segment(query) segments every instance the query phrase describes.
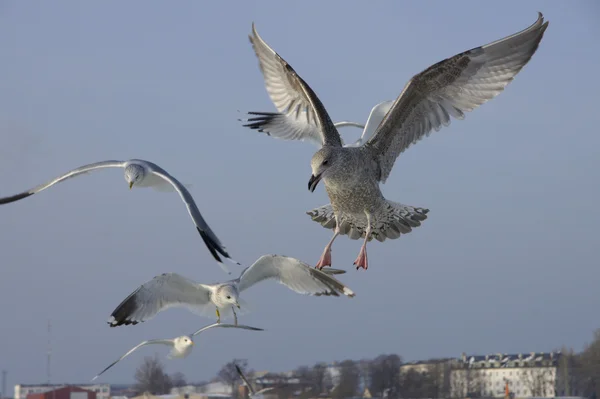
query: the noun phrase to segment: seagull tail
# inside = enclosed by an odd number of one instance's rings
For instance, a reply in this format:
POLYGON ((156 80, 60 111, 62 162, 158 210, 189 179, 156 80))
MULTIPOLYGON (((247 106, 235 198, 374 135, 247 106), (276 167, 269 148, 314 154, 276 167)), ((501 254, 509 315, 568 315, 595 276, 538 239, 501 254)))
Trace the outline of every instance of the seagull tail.
MULTIPOLYGON (((375 215, 377 222, 372 228, 372 237, 381 242, 385 241, 386 238, 395 239, 402 235, 411 232, 413 228, 420 226, 422 221, 426 220, 429 209, 411 206, 385 200, 385 206, 375 215)), ((359 219, 352 215, 345 215, 343 214, 339 216, 341 221, 340 234, 345 235, 354 240, 364 237, 366 229, 366 218, 359 219)), ((327 229, 336 229, 336 221, 333 209, 330 203, 307 212, 313 221, 317 222, 327 229)))

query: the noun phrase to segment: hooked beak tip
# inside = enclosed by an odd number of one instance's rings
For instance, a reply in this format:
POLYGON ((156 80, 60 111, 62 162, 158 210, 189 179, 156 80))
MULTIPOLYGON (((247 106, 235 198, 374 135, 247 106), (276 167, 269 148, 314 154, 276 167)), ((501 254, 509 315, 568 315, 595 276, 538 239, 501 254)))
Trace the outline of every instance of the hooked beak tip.
POLYGON ((132 182, 130 182, 129 185, 129 189, 132 189, 132 187, 134 183, 132 182))
POLYGON ((309 180, 308 185, 308 189, 310 192, 314 192, 314 191, 321 179, 322 174, 316 175, 315 177, 314 173, 309 180))

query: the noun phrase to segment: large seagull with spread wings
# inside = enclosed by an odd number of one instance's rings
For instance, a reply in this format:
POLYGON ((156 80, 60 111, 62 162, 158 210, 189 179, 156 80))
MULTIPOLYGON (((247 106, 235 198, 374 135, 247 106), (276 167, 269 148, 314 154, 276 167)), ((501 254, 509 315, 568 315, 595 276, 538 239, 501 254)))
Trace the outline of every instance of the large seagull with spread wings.
POLYGON ((385 183, 397 157, 409 147, 431 133, 449 125, 451 118, 463 119, 465 114, 498 95, 528 62, 536 51, 548 25, 540 12, 537 20, 526 29, 497 41, 460 53, 435 64, 411 78, 393 104, 380 104, 387 111, 371 136, 363 134, 364 140, 358 145, 345 145, 325 108, 315 93, 287 62, 281 57, 260 37, 253 23, 250 40, 258 59, 268 92, 279 113, 251 112, 246 126, 280 139, 310 141, 320 147, 311 160, 312 175, 308 183, 310 192, 323 180, 331 203, 307 212, 313 220, 334 231, 334 235, 326 246, 316 267, 320 269, 331 264, 331 246, 338 235, 347 235, 352 239, 365 238, 355 263, 357 268, 368 268, 366 244, 374 238, 382 242, 387 238, 394 239, 409 232, 427 218, 428 209, 401 204, 387 200, 381 193, 380 183, 385 183))

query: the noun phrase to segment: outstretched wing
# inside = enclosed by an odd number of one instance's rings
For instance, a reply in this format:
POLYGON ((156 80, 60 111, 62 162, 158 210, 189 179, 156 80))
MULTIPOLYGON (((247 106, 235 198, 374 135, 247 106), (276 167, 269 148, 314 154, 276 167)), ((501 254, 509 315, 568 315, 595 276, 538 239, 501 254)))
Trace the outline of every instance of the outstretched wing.
POLYGON ((255 391, 253 387, 246 378, 242 371, 237 364, 234 364, 237 372, 240 377, 248 388, 251 396, 255 394, 255 391))
POLYGON ((20 193, 7 197, 0 198, 0 204, 6 204, 26 198, 50 187, 67 179, 81 175, 92 171, 98 169, 113 167, 124 167, 126 162, 122 161, 110 160, 101 162, 85 165, 70 171, 52 180, 20 193))
POLYGON ((469 50, 437 63, 416 75, 408 82, 372 137, 364 146, 370 149, 380 168, 379 181, 385 182, 399 154, 431 132, 449 124, 452 116, 458 119, 464 118, 464 112, 471 111, 502 92, 515 76, 528 62, 536 51, 548 25, 540 12, 537 21, 525 30, 489 44, 469 50))
POLYGON ((210 289, 206 286, 194 282, 176 273, 166 273, 155 277, 142 285, 126 298, 113 312, 108 321, 111 327, 123 325, 134 325, 152 318, 159 312, 171 307, 186 307, 197 314, 206 314, 210 311, 215 311, 210 299, 210 289))
POLYGON ((249 330, 256 331, 264 331, 264 329, 243 325, 237 324, 239 325, 229 324, 219 323, 216 323, 209 325, 202 328, 191 334, 192 337, 197 335, 205 331, 206 330, 217 327, 226 328, 236 328, 249 330))
POLYGON ((238 289, 240 292, 248 288, 257 283, 267 279, 274 279, 283 284, 297 293, 320 296, 321 295, 330 295, 337 296, 343 294, 353 298, 354 292, 332 276, 313 268, 297 259, 278 255, 265 255, 260 258, 251 266, 245 269, 237 281, 238 289))
POLYGON ((320 147, 321 145, 342 146, 342 141, 325 108, 315 93, 287 62, 276 53, 259 35, 253 22, 252 27, 252 34, 249 38, 258 59, 268 94, 280 113, 249 112, 250 115, 257 115, 248 119, 249 124, 243 126, 263 132, 279 139, 309 141, 320 147))
POLYGON ((358 140, 351 144, 346 144, 345 147, 357 147, 362 145, 368 141, 373 135, 376 129, 392 106, 395 101, 384 101, 374 106, 371 111, 368 118, 365 126, 363 126, 363 132, 358 140))
POLYGON ((187 208, 188 212, 192 219, 206 246, 219 265, 227 274, 232 274, 223 263, 219 255, 220 254, 231 261, 238 264, 240 263, 232 259, 225 247, 218 238, 204 219, 199 210, 192 196, 189 192, 187 188, 176 179, 163 169, 154 164, 149 164, 153 174, 173 186, 180 196, 187 208))
POLYGON ((141 343, 134 347, 118 359, 112 363, 108 366, 102 371, 93 378, 92 381, 96 380, 97 378, 120 361, 135 351, 139 348, 146 345, 157 344, 161 344, 171 346, 175 345, 174 344, 173 340, 163 339, 159 339, 157 340, 148 340, 141 343))

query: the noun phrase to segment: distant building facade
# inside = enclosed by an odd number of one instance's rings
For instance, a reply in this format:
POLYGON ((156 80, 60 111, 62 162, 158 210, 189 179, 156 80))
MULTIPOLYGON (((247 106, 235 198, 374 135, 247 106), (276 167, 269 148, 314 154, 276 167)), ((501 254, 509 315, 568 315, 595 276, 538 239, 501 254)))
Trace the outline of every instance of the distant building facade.
POLYGON ((32 393, 27 395, 27 399, 97 399, 96 392, 91 391, 87 390, 74 386, 66 386, 64 387, 55 389, 41 393, 32 393))
POLYGON ((96 395, 95 399, 109 399, 111 392, 109 384, 41 384, 37 385, 27 384, 18 384, 14 386, 14 399, 27 399, 28 395, 36 394, 40 394, 66 387, 77 387, 85 390, 94 392, 96 395))
POLYGON ((452 397, 465 397, 477 395, 485 397, 504 397, 507 393, 514 398, 529 397, 550 398, 556 396, 557 370, 560 352, 540 353, 531 352, 527 354, 497 354, 468 356, 464 354, 453 362, 450 374, 450 393, 452 397))

